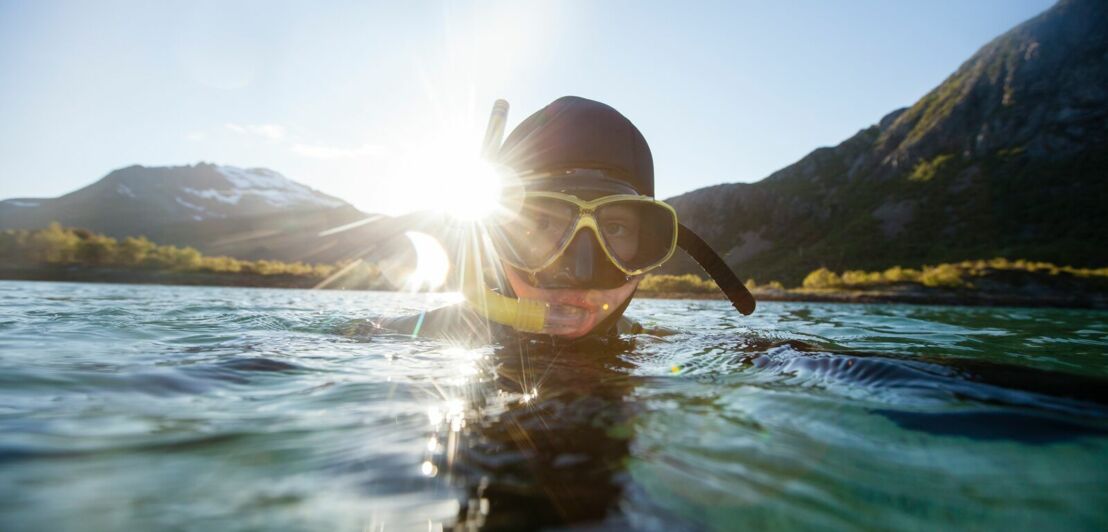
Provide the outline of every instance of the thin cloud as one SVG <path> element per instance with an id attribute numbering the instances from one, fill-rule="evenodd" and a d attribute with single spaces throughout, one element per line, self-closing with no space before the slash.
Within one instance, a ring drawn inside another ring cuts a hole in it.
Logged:
<path id="1" fill-rule="evenodd" d="M 293 153 L 302 157 L 323 160 L 377 158 L 385 154 L 385 150 L 382 146 L 367 143 L 354 147 L 337 146 L 325 144 L 298 142 L 297 135 L 290 135 L 287 128 L 282 125 L 273 123 L 253 124 L 228 123 L 224 123 L 224 129 L 238 135 L 258 138 L 290 148 Z"/>
<path id="2" fill-rule="evenodd" d="M 284 126 L 277 124 L 244 124 L 226 123 L 225 128 L 238 134 L 258 136 L 273 141 L 279 141 L 285 138 L 286 130 Z"/>
<path id="3" fill-rule="evenodd" d="M 344 159 L 370 157 L 376 157 L 381 155 L 384 151 L 381 146 L 366 144 L 356 148 L 346 148 L 315 144 L 309 144 L 297 143 L 292 146 L 293 152 L 304 157 L 323 159 Z"/>

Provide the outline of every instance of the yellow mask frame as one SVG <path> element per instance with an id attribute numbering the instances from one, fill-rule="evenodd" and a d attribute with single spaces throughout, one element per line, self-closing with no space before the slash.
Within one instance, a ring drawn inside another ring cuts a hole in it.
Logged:
<path id="1" fill-rule="evenodd" d="M 500 254 L 500 258 L 515 268 L 528 273 L 536 273 L 549 267 L 563 255 L 579 232 L 586 229 L 591 230 L 608 260 L 623 273 L 628 276 L 641 275 L 659 267 L 669 260 L 676 251 L 678 240 L 678 218 L 674 208 L 662 201 L 646 196 L 627 194 L 606 195 L 592 200 L 586 200 L 572 194 L 549 191 L 527 191 L 522 194 L 523 200 L 534 198 L 543 198 L 557 200 L 574 206 L 576 210 L 575 221 L 562 237 L 560 243 L 549 253 L 549 257 L 540 264 L 536 265 L 525 264 L 505 254 Z M 633 203 L 644 204 L 661 209 L 670 217 L 672 230 L 665 254 L 647 265 L 636 268 L 629 267 L 612 249 L 607 237 L 603 233 L 595 212 L 602 207 L 620 203 Z M 508 220 L 504 225 L 512 223 Z"/>

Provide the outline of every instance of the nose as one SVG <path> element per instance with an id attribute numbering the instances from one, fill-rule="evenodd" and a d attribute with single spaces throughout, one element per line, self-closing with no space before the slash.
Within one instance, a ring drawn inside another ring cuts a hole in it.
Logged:
<path id="1" fill-rule="evenodd" d="M 582 283 L 592 282 L 594 275 L 594 268 L 597 251 L 599 244 L 591 232 L 583 231 L 574 237 L 574 241 L 570 243 L 573 248 L 573 275 L 576 281 Z"/>
<path id="2" fill-rule="evenodd" d="M 560 284 L 575 287 L 589 286 L 592 282 L 594 277 L 598 242 L 588 231 L 582 231 L 575 236 L 560 259 L 554 264 L 553 273 L 554 280 Z"/>
<path id="3" fill-rule="evenodd" d="M 541 286 L 548 288 L 613 288 L 621 285 L 627 281 L 627 277 L 611 263 L 601 248 L 596 236 L 590 231 L 580 231 L 572 240 L 561 257 L 545 270 L 536 274 Z"/>

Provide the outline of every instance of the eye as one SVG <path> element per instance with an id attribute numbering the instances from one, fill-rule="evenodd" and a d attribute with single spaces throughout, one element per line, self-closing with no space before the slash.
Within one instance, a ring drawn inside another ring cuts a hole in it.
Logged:
<path id="1" fill-rule="evenodd" d="M 541 231 L 547 230 L 551 224 L 549 217 L 543 216 L 535 219 L 534 222 L 534 229 Z"/>
<path id="2" fill-rule="evenodd" d="M 603 225 L 603 230 L 606 235 L 617 238 L 626 236 L 629 232 L 629 228 L 621 223 L 610 222 Z"/>

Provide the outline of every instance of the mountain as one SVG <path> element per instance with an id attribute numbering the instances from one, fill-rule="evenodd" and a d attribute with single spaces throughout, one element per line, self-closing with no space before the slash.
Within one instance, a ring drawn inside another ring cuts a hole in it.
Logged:
<path id="1" fill-rule="evenodd" d="M 912 106 L 894 111 L 835 147 L 818 149 L 757 183 L 724 184 L 700 189 L 667 200 L 677 209 L 681 220 L 708 240 L 742 276 L 797 284 L 808 271 L 824 266 L 834 269 L 875 269 L 1001 256 L 1086 266 L 1108 265 L 1108 52 L 1108 3 L 1100 0 L 1065 0 L 986 44 L 948 78 Z M 666 267 L 671 272 L 697 271 L 684 256 Z"/>
<path id="2" fill-rule="evenodd" d="M 0 223 L 4 226 L 39 226 L 52 220 L 112 232 L 118 229 L 127 231 L 137 223 L 141 227 L 170 222 L 209 220 L 240 216 L 264 215 L 287 210 L 311 210 L 348 206 L 345 202 L 310 189 L 271 170 L 258 168 L 249 169 L 201 163 L 194 166 L 148 168 L 137 165 L 113 171 L 97 182 L 61 197 L 49 199 L 20 198 L 0 202 Z"/>
<path id="3" fill-rule="evenodd" d="M 291 180 L 274 171 L 262 168 L 241 169 L 236 167 L 201 163 L 193 166 L 165 167 L 133 166 L 116 170 L 89 186 L 56 198 L 19 198 L 0 201 L 0 229 L 44 227 L 54 220 L 66 226 L 80 227 L 118 237 L 143 235 L 158 243 L 195 247 L 208 255 L 227 255 L 245 259 L 301 260 L 315 262 L 330 262 L 347 258 L 363 248 L 387 218 L 333 235 L 319 236 L 325 230 L 366 219 L 370 217 L 347 203 Z"/>

